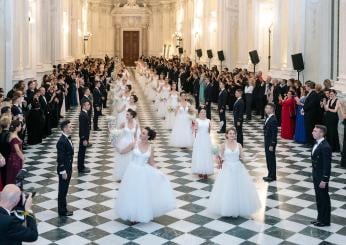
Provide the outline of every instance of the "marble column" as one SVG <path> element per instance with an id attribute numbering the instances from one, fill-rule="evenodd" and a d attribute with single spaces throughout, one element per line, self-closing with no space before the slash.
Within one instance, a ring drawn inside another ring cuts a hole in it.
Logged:
<path id="1" fill-rule="evenodd" d="M 249 19 L 249 12 L 248 12 L 251 5 L 250 4 L 250 0 L 239 0 L 239 24 L 238 31 L 239 29 L 238 42 L 238 56 L 237 65 L 238 67 L 247 68 L 249 63 L 248 48 L 248 43 L 249 37 L 248 32 L 250 24 Z"/>
<path id="2" fill-rule="evenodd" d="M 1 33 L 4 35 L 0 35 L 0 87 L 6 90 L 7 90 L 5 82 L 5 63 L 6 65 L 5 56 L 5 38 L 6 40 L 5 31 L 5 0 L 0 0 L 0 33 Z"/>
<path id="3" fill-rule="evenodd" d="M 343 83 L 344 83 L 344 90 L 346 93 L 346 0 L 340 0 L 340 4 L 339 11 L 340 9 L 339 24 L 339 75 L 338 80 Z"/>
<path id="4" fill-rule="evenodd" d="M 90 23 L 90 31 L 92 35 L 89 39 L 88 43 L 90 48 L 89 50 L 90 54 L 90 55 L 95 57 L 99 55 L 99 38 L 100 40 L 99 31 L 99 2 L 89 2 L 89 9 L 88 13 L 89 15 L 88 19 L 88 23 Z"/>

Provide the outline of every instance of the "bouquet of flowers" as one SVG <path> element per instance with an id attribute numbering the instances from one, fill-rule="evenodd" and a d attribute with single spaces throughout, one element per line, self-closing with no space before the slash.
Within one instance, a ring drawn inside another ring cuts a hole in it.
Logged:
<path id="1" fill-rule="evenodd" d="M 116 117 L 114 116 L 107 116 L 106 118 L 108 126 L 109 131 L 110 130 L 116 127 Z"/>
<path id="2" fill-rule="evenodd" d="M 220 150 L 218 145 L 213 145 L 211 150 L 213 155 L 216 156 L 218 156 Z"/>
<path id="3" fill-rule="evenodd" d="M 122 133 L 122 130 L 118 129 L 111 129 L 109 133 L 109 140 L 112 144 L 114 146 L 117 140 L 118 140 Z"/>
<path id="4" fill-rule="evenodd" d="M 159 101 L 161 102 L 165 101 L 165 98 L 164 97 L 160 97 Z"/>
<path id="5" fill-rule="evenodd" d="M 171 113 L 175 111 L 175 108 L 173 106 L 169 106 L 167 109 L 169 113 L 170 112 Z"/>

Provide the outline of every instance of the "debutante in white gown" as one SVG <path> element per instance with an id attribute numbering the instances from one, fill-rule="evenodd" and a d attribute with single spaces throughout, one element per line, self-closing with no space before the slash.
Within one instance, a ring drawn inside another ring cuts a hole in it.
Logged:
<path id="1" fill-rule="evenodd" d="M 176 201 L 173 190 L 167 177 L 160 171 L 148 163 L 151 153 L 151 147 L 144 153 L 136 146 L 133 151 L 133 158 L 128 167 L 124 175 L 119 188 L 119 193 L 116 202 L 116 211 L 120 218 L 124 220 L 128 220 L 132 222 L 141 222 L 146 223 L 176 208 Z"/>
<path id="2" fill-rule="evenodd" d="M 117 116 L 117 121 L 116 126 L 118 129 L 121 125 L 122 124 L 126 122 L 126 116 L 128 104 L 130 99 L 130 96 L 124 96 L 124 95 L 119 99 L 118 106 L 118 110 L 122 109 L 125 105 L 125 109 L 123 111 L 119 112 Z"/>
<path id="3" fill-rule="evenodd" d="M 239 143 L 234 151 L 230 149 L 225 145 L 224 156 L 224 161 L 221 169 L 216 179 L 209 199 L 208 210 L 211 213 L 223 216 L 231 217 L 236 217 L 240 216 L 244 217 L 248 217 L 255 213 L 261 206 L 256 188 L 251 178 L 246 169 L 239 159 L 240 154 Z"/>
<path id="4" fill-rule="evenodd" d="M 118 142 L 116 142 L 116 148 L 120 151 L 124 149 L 138 138 L 139 132 L 139 128 L 137 123 L 136 121 L 136 125 L 132 128 L 129 128 L 127 122 L 125 122 L 125 126 L 122 130 L 121 135 L 119 138 Z M 115 157 L 113 175 L 116 180 L 122 180 L 124 174 L 126 169 L 127 168 L 129 163 L 132 159 L 132 151 L 129 152 L 124 154 L 117 153 Z"/>
<path id="5" fill-rule="evenodd" d="M 196 119 L 197 126 L 197 130 L 195 139 L 193 144 L 192 159 L 192 165 L 191 167 L 192 173 L 199 174 L 205 174 L 209 175 L 214 173 L 214 166 L 212 154 L 212 147 L 211 138 L 209 133 L 210 121 L 209 119 Z"/>
<path id="6" fill-rule="evenodd" d="M 165 118 L 167 113 L 167 103 L 170 93 L 170 86 L 167 87 L 163 86 L 162 87 L 160 94 L 160 99 L 158 109 L 158 116 L 161 118 Z"/>
<path id="7" fill-rule="evenodd" d="M 175 147 L 182 147 L 180 148 L 191 147 L 193 144 L 193 139 L 194 141 L 192 130 L 192 122 L 190 118 L 189 119 L 188 109 L 190 105 L 188 103 L 185 107 L 181 104 L 179 104 L 178 109 L 174 123 L 173 129 L 172 130 L 169 141 L 169 145 Z"/>
<path id="8" fill-rule="evenodd" d="M 175 115 L 175 110 L 177 107 L 179 102 L 178 101 L 178 94 L 171 94 L 168 99 L 167 103 L 167 111 L 165 119 L 165 125 L 166 129 L 171 129 L 173 128 L 176 116 Z M 169 111 L 168 109 L 170 108 L 173 110 Z"/>

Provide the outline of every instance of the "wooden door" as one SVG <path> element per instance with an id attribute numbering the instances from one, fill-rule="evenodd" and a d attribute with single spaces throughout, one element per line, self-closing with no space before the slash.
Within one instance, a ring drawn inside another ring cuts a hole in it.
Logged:
<path id="1" fill-rule="evenodd" d="M 140 36 L 139 31 L 124 31 L 123 34 L 123 59 L 126 66 L 134 66 L 135 64 L 134 62 L 138 60 L 139 58 L 139 46 Z"/>

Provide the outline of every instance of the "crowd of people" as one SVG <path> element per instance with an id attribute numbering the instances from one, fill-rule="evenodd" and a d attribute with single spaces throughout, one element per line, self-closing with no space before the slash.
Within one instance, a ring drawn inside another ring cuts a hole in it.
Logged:
<path id="1" fill-rule="evenodd" d="M 336 91 L 332 89 L 330 81 L 325 79 L 323 86 L 308 80 L 303 86 L 299 80 L 272 79 L 269 75 L 264 79 L 261 72 L 255 73 L 237 68 L 231 71 L 226 68 L 220 71 L 215 66 L 210 69 L 205 65 L 194 64 L 188 59 L 183 61 L 178 57 L 168 60 L 163 58 L 142 56 L 137 64 L 135 78 L 144 91 L 158 117 L 164 121 L 164 127 L 170 131 L 168 145 L 183 149 L 192 148 L 191 172 L 204 180 L 214 173 L 214 162 L 221 169 L 213 187 L 208 206 L 208 211 L 225 216 L 249 216 L 258 210 L 261 205 L 254 185 L 247 170 L 241 163 L 247 160 L 243 153 L 244 140 L 242 127 L 244 123 L 250 123 L 256 114 L 264 123 L 264 138 L 268 175 L 262 179 L 267 182 L 276 181 L 276 153 L 278 126 L 281 126 L 281 138 L 288 140 L 293 140 L 312 148 L 312 155 L 318 169 L 319 154 L 328 154 L 329 144 L 332 151 L 342 153 L 341 166 L 346 167 L 346 143 L 339 141 L 338 125 L 343 122 L 345 117 L 343 104 L 338 100 Z M 135 83 L 123 63 L 116 59 L 107 56 L 103 59 L 88 58 L 71 63 L 54 67 L 52 74 L 45 75 L 40 83 L 34 80 L 28 82 L 18 81 L 5 96 L 5 91 L 0 90 L 0 122 L 1 126 L 0 139 L 0 191 L 3 187 L 16 183 L 16 176 L 25 164 L 25 148 L 39 143 L 51 134 L 53 129 L 59 127 L 63 132 L 57 144 L 57 171 L 59 178 L 58 205 L 59 216 L 69 216 L 74 214 L 67 207 L 66 198 L 72 173 L 74 147 L 71 139 L 72 127 L 70 121 L 63 119 L 67 110 L 80 106 L 79 129 L 78 172 L 84 174 L 91 172 L 85 163 L 85 155 L 87 147 L 92 147 L 90 140 L 90 130 L 100 131 L 98 120 L 103 114 L 102 109 L 110 105 L 112 114 L 108 119 L 111 140 L 116 152 L 114 160 L 114 178 L 121 183 L 115 205 L 119 216 L 134 223 L 139 222 L 148 222 L 154 218 L 168 212 L 176 207 L 174 193 L 167 177 L 157 169 L 154 154 L 154 147 L 150 142 L 156 138 L 156 131 L 150 127 L 141 127 L 137 114 L 137 105 L 139 98 L 134 92 Z M 315 187 L 324 211 L 328 210 L 328 183 L 330 172 L 330 161 L 325 165 L 328 172 L 314 172 L 319 179 Z M 212 113 L 215 109 L 219 119 L 219 133 L 225 135 L 225 141 L 218 147 L 213 146 L 210 135 L 212 119 Z M 330 220 L 327 215 L 323 221 L 317 219 L 317 225 L 326 226 Z M 233 127 L 227 127 L 227 117 L 233 116 Z M 244 190 L 239 192 L 239 183 Z M 322 185 L 325 191 L 317 190 Z M 326 151 L 321 151 L 320 147 L 325 147 Z M 225 192 L 229 197 L 224 200 Z M 107 103 L 109 96 L 112 103 Z"/>
<path id="2" fill-rule="evenodd" d="M 275 107 L 275 115 L 281 128 L 281 138 L 291 140 L 311 148 L 314 143 L 311 132 L 315 124 L 321 124 L 327 126 L 328 132 L 326 137 L 334 152 L 346 153 L 343 148 L 345 139 L 338 135 L 342 135 L 346 116 L 346 107 L 337 97 L 337 93 L 332 87 L 331 81 L 327 79 L 320 83 L 316 83 L 312 81 L 307 81 L 303 84 L 297 79 L 273 79 L 270 75 L 264 78 L 261 71 L 254 73 L 244 69 L 236 68 L 231 71 L 226 68 L 220 71 L 214 65 L 210 70 L 207 65 L 195 64 L 189 60 L 181 61 L 178 57 L 168 60 L 157 57 L 142 57 L 143 62 L 147 63 L 149 69 L 148 76 L 155 77 L 155 83 L 147 87 L 149 98 L 159 98 L 155 103 L 161 118 L 168 118 L 167 122 L 168 128 L 173 128 L 171 110 L 184 96 L 178 98 L 181 91 L 194 97 L 196 111 L 202 105 L 206 108 L 207 119 L 211 119 L 211 104 L 215 103 L 218 107 L 221 125 L 219 133 L 225 133 L 227 111 L 233 111 L 238 98 L 235 92 L 239 91 L 244 105 L 244 115 L 241 115 L 245 123 L 251 121 L 254 115 L 258 115 L 262 120 L 265 115 L 264 110 L 266 103 L 273 103 Z M 167 104 L 168 110 L 163 114 L 161 109 L 163 104 Z M 154 92 L 148 88 L 151 86 L 155 88 Z"/>
<path id="3" fill-rule="evenodd" d="M 7 184 L 16 184 L 16 176 L 25 163 L 25 159 L 24 150 L 31 145 L 39 144 L 47 137 L 52 134 L 52 130 L 58 127 L 60 120 L 65 117 L 65 113 L 71 109 L 81 105 L 81 102 L 86 99 L 90 101 L 95 100 L 94 104 L 99 103 L 97 107 L 100 111 L 94 113 L 94 130 L 99 130 L 98 125 L 98 116 L 102 114 L 101 107 L 106 107 L 107 101 L 107 83 L 111 74 L 114 69 L 114 59 L 107 56 L 103 59 L 95 59 L 87 58 L 83 61 L 79 60 L 68 64 L 54 66 L 51 74 L 44 75 L 41 82 L 34 80 L 26 82 L 22 80 L 18 81 L 6 94 L 2 88 L 0 92 L 0 107 L 1 111 L 0 118 L 0 151 L 1 155 L 4 159 L 4 166 L 1 167 L 0 182 L 0 189 Z M 99 101 L 92 98 L 91 92 L 95 92 L 95 87 L 98 87 L 99 95 L 94 98 L 100 98 Z"/>

